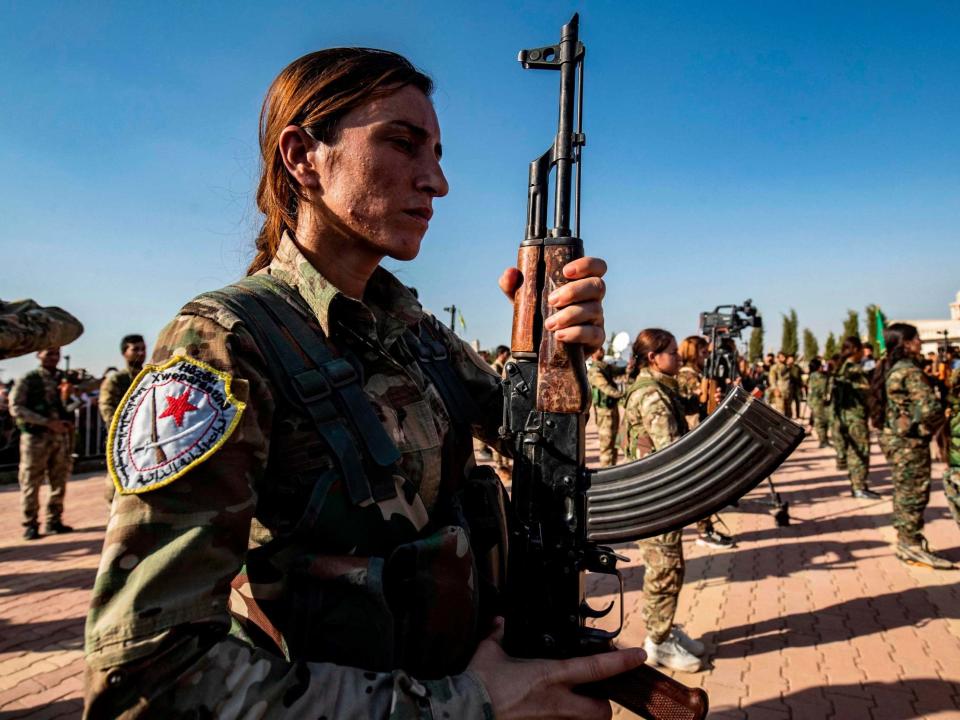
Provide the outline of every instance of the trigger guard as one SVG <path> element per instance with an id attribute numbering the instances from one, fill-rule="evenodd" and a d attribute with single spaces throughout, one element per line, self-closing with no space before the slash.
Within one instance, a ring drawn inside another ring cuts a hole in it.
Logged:
<path id="1" fill-rule="evenodd" d="M 605 617 L 611 612 L 615 605 L 615 601 L 610 601 L 609 605 L 602 609 L 596 609 L 592 607 L 585 601 L 582 601 L 580 609 L 581 617 L 597 619 Z"/>

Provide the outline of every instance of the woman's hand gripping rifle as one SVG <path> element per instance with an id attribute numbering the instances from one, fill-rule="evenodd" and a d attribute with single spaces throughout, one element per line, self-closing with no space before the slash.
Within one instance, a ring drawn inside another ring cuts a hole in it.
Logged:
<path id="1" fill-rule="evenodd" d="M 546 298 L 566 281 L 562 268 L 584 254 L 579 233 L 579 160 L 585 138 L 582 132 L 582 75 L 584 47 L 578 40 L 578 16 L 562 27 L 560 44 L 522 51 L 519 58 L 526 69 L 559 69 L 561 81 L 558 131 L 552 147 L 530 164 L 526 236 L 519 251 L 518 266 L 524 280 L 516 295 L 511 349 L 514 358 L 507 364 L 503 434 L 511 439 L 514 451 L 505 637 L 505 650 L 517 657 L 565 658 L 609 651 L 620 629 L 611 632 L 588 626 L 587 620 L 606 616 L 617 603 L 596 610 L 588 605 L 585 593 L 586 572 L 617 576 L 620 586 L 620 628 L 623 622 L 622 580 L 615 564 L 624 558 L 587 538 L 587 505 L 590 476 L 585 465 L 584 438 L 589 395 L 581 346 L 562 343 L 543 325 L 553 311 Z M 581 689 L 587 694 L 606 697 L 650 720 L 700 719 L 706 716 L 708 698 L 702 690 L 688 688 L 647 666 Z M 554 223 L 547 229 L 549 175 L 555 169 Z"/>

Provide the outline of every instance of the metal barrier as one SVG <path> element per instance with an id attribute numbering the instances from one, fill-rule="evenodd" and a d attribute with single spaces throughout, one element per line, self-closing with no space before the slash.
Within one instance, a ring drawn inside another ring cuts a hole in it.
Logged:
<path id="1" fill-rule="evenodd" d="M 105 457 L 105 448 L 107 428 L 100 416 L 95 395 L 84 398 L 82 404 L 73 411 L 75 431 L 74 458 L 75 465 L 92 461 L 103 461 Z M 0 472 L 17 471 L 19 459 L 19 433 L 14 429 L 7 445 L 3 448 L 0 457 Z"/>

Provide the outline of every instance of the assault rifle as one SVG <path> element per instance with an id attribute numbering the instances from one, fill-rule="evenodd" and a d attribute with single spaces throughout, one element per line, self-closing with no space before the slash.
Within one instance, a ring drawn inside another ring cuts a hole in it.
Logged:
<path id="1" fill-rule="evenodd" d="M 584 254 L 579 233 L 580 156 L 583 145 L 582 114 L 584 45 L 579 42 L 577 14 L 562 28 L 559 44 L 521 51 L 519 59 L 525 69 L 556 69 L 560 75 L 559 129 L 550 148 L 530 164 L 526 232 L 517 258 L 524 280 L 516 295 L 511 346 L 513 356 L 506 366 L 504 416 L 501 434 L 512 443 L 514 459 L 506 588 L 505 647 L 517 657 L 562 658 L 608 651 L 623 625 L 623 580 L 615 566 L 624 559 L 601 542 L 631 542 L 679 528 L 708 516 L 748 492 L 781 464 L 803 438 L 803 429 L 736 387 L 712 416 L 677 443 L 640 461 L 596 471 L 586 468 L 584 442 L 589 395 L 581 346 L 561 344 L 542 324 L 552 312 L 545 299 L 564 282 L 562 266 Z M 703 690 L 686 687 L 646 665 L 583 690 L 610 699 L 651 720 L 699 720 L 706 716 L 708 700 Z M 586 573 L 614 576 L 620 581 L 620 627 L 610 632 L 589 625 L 587 621 L 607 616 L 617 603 L 598 609 L 588 605 L 585 590 Z M 549 176 L 555 170 L 553 225 L 547 229 Z"/>

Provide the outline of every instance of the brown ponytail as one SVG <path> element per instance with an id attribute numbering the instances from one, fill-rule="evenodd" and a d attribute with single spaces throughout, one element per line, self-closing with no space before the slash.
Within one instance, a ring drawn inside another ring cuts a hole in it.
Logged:
<path id="1" fill-rule="evenodd" d="M 676 338 L 666 330 L 655 328 L 650 328 L 640 331 L 633 345 L 632 350 L 634 365 L 634 377 L 641 368 L 649 366 L 648 353 L 658 354 L 665 351 Z"/>
<path id="2" fill-rule="evenodd" d="M 256 254 L 247 271 L 251 275 L 270 264 L 284 232 L 293 233 L 296 227 L 298 206 L 303 196 L 300 186 L 287 171 L 279 150 L 279 138 L 284 128 L 293 124 L 309 129 L 314 138 L 323 143 L 335 142 L 339 122 L 345 114 L 374 98 L 391 93 L 407 85 L 413 85 L 429 97 L 433 89 L 432 81 L 401 56 L 393 52 L 364 48 L 331 48 L 306 55 L 289 64 L 271 84 L 261 110 L 259 137 L 261 156 L 261 173 L 256 195 L 257 207 L 266 216 L 255 243 Z"/>

